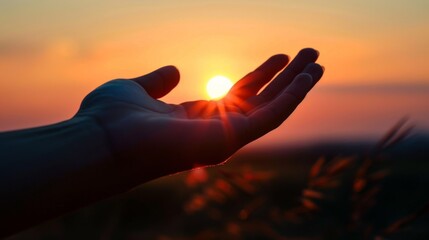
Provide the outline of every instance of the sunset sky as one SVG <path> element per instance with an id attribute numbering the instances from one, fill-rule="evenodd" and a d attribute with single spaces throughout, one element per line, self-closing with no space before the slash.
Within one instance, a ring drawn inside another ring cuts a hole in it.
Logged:
<path id="1" fill-rule="evenodd" d="M 284 53 L 294 56 L 302 47 L 313 47 L 321 52 L 319 62 L 326 67 L 326 73 L 319 87 L 369 85 L 403 85 L 429 86 L 429 68 L 428 64 L 429 48 L 429 0 L 406 0 L 296 1 L 275 0 L 203 1 L 130 0 L 118 1 L 109 0 L 69 1 L 47 0 L 1 0 L 0 8 L 0 130 L 4 130 L 41 125 L 70 118 L 76 111 L 83 97 L 93 89 L 104 82 L 113 79 L 139 76 L 165 65 L 175 64 L 181 72 L 181 81 L 178 87 L 163 100 L 176 103 L 193 99 L 206 98 L 205 85 L 213 75 L 224 75 L 236 81 L 271 55 L 278 53 Z"/>

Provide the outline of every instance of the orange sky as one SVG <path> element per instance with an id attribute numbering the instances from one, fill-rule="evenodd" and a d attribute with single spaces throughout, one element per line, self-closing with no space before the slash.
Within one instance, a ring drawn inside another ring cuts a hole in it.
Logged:
<path id="1" fill-rule="evenodd" d="M 209 78 L 215 75 L 225 75 L 236 81 L 271 55 L 278 53 L 296 54 L 301 47 L 316 47 L 321 53 L 320 62 L 328 69 L 321 85 L 416 84 L 429 84 L 429 68 L 427 63 L 429 35 L 429 0 L 402 1 L 398 0 L 322 1 L 286 1 L 282 0 L 250 1 L 193 1 L 189 0 L 177 1 L 156 0 L 149 1 L 129 0 L 125 1 L 99 0 L 81 1 L 31 0 L 2 0 L 0 4 L 0 124 L 0 131 L 49 123 L 72 117 L 82 98 L 95 87 L 110 79 L 138 76 L 164 65 L 173 64 L 180 69 L 182 77 L 179 86 L 164 100 L 176 103 L 197 98 L 207 98 L 204 88 Z"/>

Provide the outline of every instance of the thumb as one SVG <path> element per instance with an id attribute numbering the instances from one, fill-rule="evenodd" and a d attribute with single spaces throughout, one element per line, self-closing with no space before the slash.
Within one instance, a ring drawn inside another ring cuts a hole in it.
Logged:
<path id="1" fill-rule="evenodd" d="M 177 68 L 173 66 L 164 66 L 150 73 L 136 78 L 129 79 L 136 82 L 142 86 L 150 96 L 156 99 L 164 96 L 172 90 L 178 83 L 180 78 L 180 74 Z"/>

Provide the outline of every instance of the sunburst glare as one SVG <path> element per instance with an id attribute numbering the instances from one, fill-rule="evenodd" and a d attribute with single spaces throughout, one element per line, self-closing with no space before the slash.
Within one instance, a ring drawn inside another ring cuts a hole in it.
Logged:
<path id="1" fill-rule="evenodd" d="M 215 76 L 209 80 L 206 86 L 206 89 L 208 94 L 211 99 L 217 99 L 221 98 L 226 95 L 232 86 L 233 85 L 232 81 L 228 78 L 227 77 L 218 75 L 219 76 Z"/>

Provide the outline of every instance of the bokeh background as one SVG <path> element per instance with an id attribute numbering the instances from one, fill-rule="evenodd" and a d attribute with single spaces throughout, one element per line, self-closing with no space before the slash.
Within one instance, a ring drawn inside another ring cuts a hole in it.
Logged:
<path id="1" fill-rule="evenodd" d="M 429 0 L 351 0 L 347 1 L 229 0 L 198 1 L 194 0 L 85 0 L 0 0 L 0 131 L 46 125 L 71 118 L 77 110 L 82 99 L 93 89 L 111 79 L 137 77 L 165 65 L 176 65 L 181 72 L 181 82 L 163 101 L 175 103 L 197 99 L 208 99 L 205 89 L 206 82 L 215 75 L 223 75 L 237 81 L 273 54 L 286 53 L 293 58 L 301 48 L 312 47 L 320 51 L 319 63 L 327 68 L 324 77 L 292 116 L 279 128 L 241 150 L 224 166 L 196 170 L 159 179 L 146 184 L 135 190 L 48 222 L 16 235 L 10 239 L 321 239 L 371 239 L 375 236 L 386 236 L 390 239 L 428 239 L 429 209 L 427 149 L 429 140 L 425 134 L 429 126 L 429 13 Z M 409 119 L 404 130 L 404 122 L 394 127 L 386 137 L 381 137 L 405 115 Z M 415 137 L 403 141 L 409 132 L 407 126 L 414 126 Z"/>

